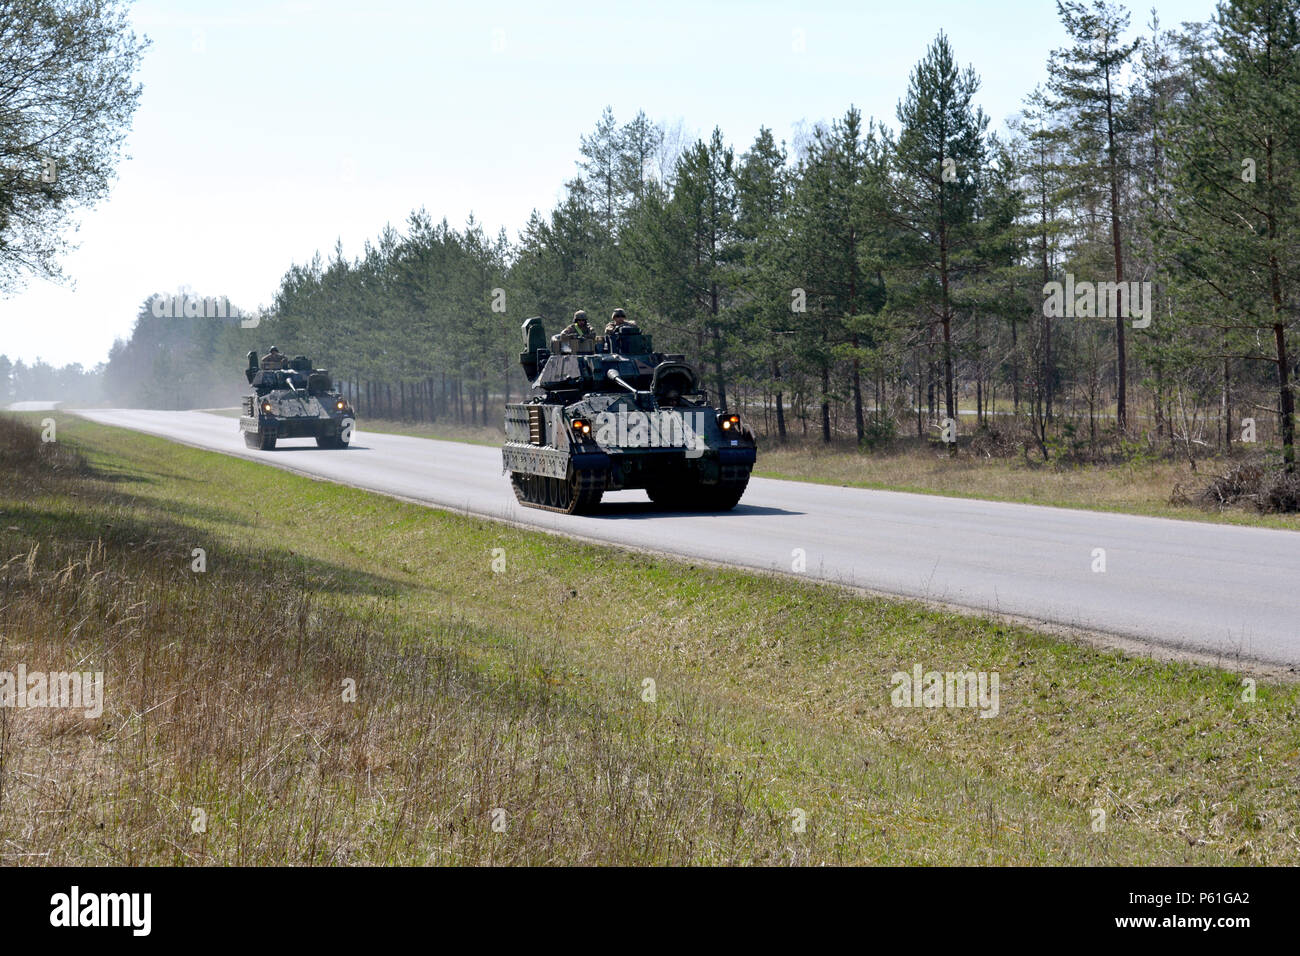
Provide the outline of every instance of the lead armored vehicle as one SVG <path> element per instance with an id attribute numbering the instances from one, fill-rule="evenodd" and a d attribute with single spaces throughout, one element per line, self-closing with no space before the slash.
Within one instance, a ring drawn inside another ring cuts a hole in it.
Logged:
<path id="1" fill-rule="evenodd" d="M 757 456 L 754 435 L 738 415 L 712 406 L 693 369 L 678 355 L 655 352 L 651 336 L 630 325 L 599 338 L 554 335 L 548 345 L 542 319 L 534 316 L 522 325 L 525 349 L 519 359 L 532 388 L 528 400 L 506 406 L 504 463 L 519 501 L 526 506 L 573 514 L 594 510 L 606 490 L 644 489 L 653 502 L 674 510 L 730 511 L 742 496 Z"/>
<path id="2" fill-rule="evenodd" d="M 273 450 L 279 440 L 291 438 L 314 438 L 318 447 L 340 449 L 348 447 L 355 422 L 354 410 L 343 396 L 335 390 L 327 369 L 313 369 L 310 360 L 304 356 L 297 356 L 279 368 L 267 367 L 268 362 L 259 363 L 257 351 L 249 351 L 245 375 L 254 393 L 244 397 L 240 427 L 249 448 Z"/>

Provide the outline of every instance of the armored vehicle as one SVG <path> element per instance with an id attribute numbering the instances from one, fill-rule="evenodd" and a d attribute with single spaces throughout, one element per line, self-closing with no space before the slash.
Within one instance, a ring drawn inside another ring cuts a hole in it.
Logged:
<path id="1" fill-rule="evenodd" d="M 340 449 L 348 447 L 355 422 L 354 410 L 343 396 L 335 390 L 328 370 L 314 369 L 308 357 L 299 356 L 282 363 L 264 361 L 259 364 L 257 351 L 249 351 L 245 375 L 254 393 L 244 397 L 240 426 L 248 447 L 266 450 L 275 449 L 278 440 L 290 438 L 314 438 L 318 447 Z"/>
<path id="2" fill-rule="evenodd" d="M 503 461 L 519 501 L 526 506 L 573 514 L 594 510 L 606 490 L 645 489 L 652 501 L 669 509 L 724 511 L 733 508 L 742 496 L 757 454 L 753 433 L 737 414 L 713 408 L 695 373 L 680 355 L 656 353 L 651 336 L 630 325 L 601 337 L 553 336 L 548 346 L 542 318 L 534 316 L 522 325 L 525 349 L 519 359 L 532 388 L 529 399 L 506 407 Z"/>

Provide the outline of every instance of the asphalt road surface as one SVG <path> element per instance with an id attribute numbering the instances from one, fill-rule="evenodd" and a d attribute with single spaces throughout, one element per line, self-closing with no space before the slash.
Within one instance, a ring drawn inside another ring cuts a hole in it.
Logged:
<path id="1" fill-rule="evenodd" d="M 607 493 L 598 514 L 578 518 L 518 506 L 496 448 L 357 431 L 348 451 L 319 450 L 311 440 L 289 441 L 268 452 L 246 449 L 236 419 L 200 412 L 93 410 L 77 412 L 88 418 L 431 505 L 550 528 L 618 545 L 790 573 L 802 554 L 805 575 L 890 593 L 1110 634 L 1195 654 L 1250 659 L 1289 668 L 1300 663 L 1300 533 L 753 478 L 738 508 L 726 514 L 661 513 L 639 492 Z M 1105 549 L 1105 572 L 1095 571 L 1096 549 Z"/>

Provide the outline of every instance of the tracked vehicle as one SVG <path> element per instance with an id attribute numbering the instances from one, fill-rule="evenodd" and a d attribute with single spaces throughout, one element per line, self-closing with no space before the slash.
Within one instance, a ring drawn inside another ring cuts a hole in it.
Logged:
<path id="1" fill-rule="evenodd" d="M 644 489 L 652 501 L 669 510 L 730 511 L 743 495 L 757 454 L 753 433 L 738 415 L 712 406 L 693 369 L 678 355 L 655 352 L 651 337 L 634 326 L 621 328 L 603 337 L 553 336 L 548 344 L 542 319 L 534 316 L 522 325 L 524 348 L 519 361 L 532 386 L 528 400 L 506 406 L 503 463 L 521 505 L 572 514 L 594 511 L 606 490 Z"/>
<path id="2" fill-rule="evenodd" d="M 345 449 L 350 442 L 355 421 L 355 412 L 345 398 L 335 389 L 327 369 L 314 369 L 306 356 L 296 356 L 282 368 L 265 368 L 259 363 L 257 351 L 249 351 L 245 374 L 254 394 L 244 396 L 240 426 L 248 447 L 265 450 L 273 450 L 281 439 L 314 438 L 320 448 Z"/>

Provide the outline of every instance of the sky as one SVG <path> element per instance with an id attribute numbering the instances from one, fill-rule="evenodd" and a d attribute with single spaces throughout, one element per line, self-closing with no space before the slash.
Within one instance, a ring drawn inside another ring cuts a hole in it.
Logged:
<path id="1" fill-rule="evenodd" d="M 621 124 L 643 109 L 652 120 L 683 127 L 692 139 L 717 127 L 740 153 L 763 125 L 789 143 L 799 124 L 838 118 L 852 105 L 892 126 L 912 68 L 941 29 L 959 57 L 983 78 L 978 100 L 998 130 L 1045 77 L 1048 54 L 1066 43 L 1053 0 L 848 0 L 844 2 L 666 0 L 650 3 L 521 2 L 469 3 L 292 0 L 266 3 L 138 0 L 131 8 L 134 27 L 152 41 L 138 77 L 144 88 L 110 197 L 78 217 L 77 250 L 64 258 L 65 284 L 36 280 L 0 303 L 0 355 L 92 367 L 105 359 L 115 338 L 127 338 L 144 298 L 183 287 L 248 308 L 268 305 L 289 265 L 329 255 L 338 240 L 351 258 L 389 222 L 398 228 L 417 207 L 460 227 L 471 213 L 489 230 L 515 236 L 533 210 L 550 211 L 576 169 L 580 136 L 590 133 L 607 104 Z M 1163 27 L 1211 17 L 1215 0 L 1153 0 Z M 1152 0 L 1133 11 L 1130 35 L 1147 31 Z"/>

